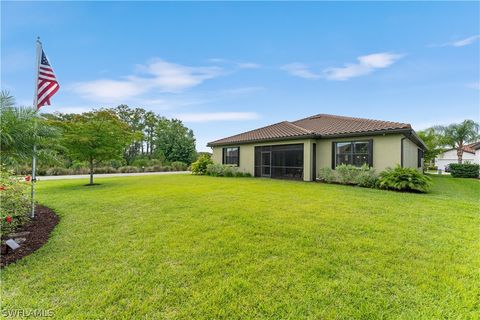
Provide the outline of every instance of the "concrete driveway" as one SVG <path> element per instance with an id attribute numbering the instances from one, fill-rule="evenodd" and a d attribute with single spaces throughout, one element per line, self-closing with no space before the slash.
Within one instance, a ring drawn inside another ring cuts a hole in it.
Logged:
<path id="1" fill-rule="evenodd" d="M 133 173 L 122 173 L 100 174 L 94 174 L 94 179 L 103 178 L 116 177 L 135 176 L 158 175 L 184 174 L 189 174 L 191 171 L 172 171 L 168 172 L 155 172 Z M 89 179 L 90 176 L 87 174 L 80 175 L 68 175 L 46 176 L 37 176 L 37 181 L 51 180 L 72 179 Z"/>

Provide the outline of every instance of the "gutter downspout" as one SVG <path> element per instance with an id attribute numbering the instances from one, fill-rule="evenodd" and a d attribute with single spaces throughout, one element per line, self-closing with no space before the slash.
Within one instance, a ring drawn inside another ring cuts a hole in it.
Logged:
<path id="1" fill-rule="evenodd" d="M 403 137 L 401 140 L 401 156 L 400 154 L 401 159 L 400 164 L 403 169 L 404 165 L 404 140 L 408 138 L 407 137 Z"/>

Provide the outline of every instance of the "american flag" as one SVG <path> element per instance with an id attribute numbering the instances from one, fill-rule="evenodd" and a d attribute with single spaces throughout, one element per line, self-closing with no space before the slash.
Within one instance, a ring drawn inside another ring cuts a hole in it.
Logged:
<path id="1" fill-rule="evenodd" d="M 37 87 L 37 109 L 45 105 L 50 105 L 50 99 L 59 89 L 59 85 L 53 70 L 42 48 L 41 59 L 39 65 Z"/>

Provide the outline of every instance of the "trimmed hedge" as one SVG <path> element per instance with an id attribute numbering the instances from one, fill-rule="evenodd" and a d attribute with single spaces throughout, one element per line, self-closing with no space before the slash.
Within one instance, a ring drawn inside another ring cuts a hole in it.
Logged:
<path id="1" fill-rule="evenodd" d="M 480 174 L 480 165 L 476 164 L 467 163 L 457 164 L 453 163 L 449 165 L 450 172 L 452 177 L 459 178 L 478 178 Z"/>

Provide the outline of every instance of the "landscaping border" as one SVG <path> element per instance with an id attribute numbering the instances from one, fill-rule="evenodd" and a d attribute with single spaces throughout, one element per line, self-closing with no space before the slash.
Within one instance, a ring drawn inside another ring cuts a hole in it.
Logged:
<path id="1" fill-rule="evenodd" d="M 48 241 L 51 233 L 60 220 L 58 215 L 51 209 L 41 205 L 36 205 L 36 216 L 26 224 L 18 229 L 12 234 L 6 235 L 2 237 L 1 250 L 0 268 L 3 268 L 29 255 L 39 249 Z M 15 251 L 7 250 L 7 245 L 3 242 L 11 238 L 21 239 L 22 241 L 19 248 Z"/>

